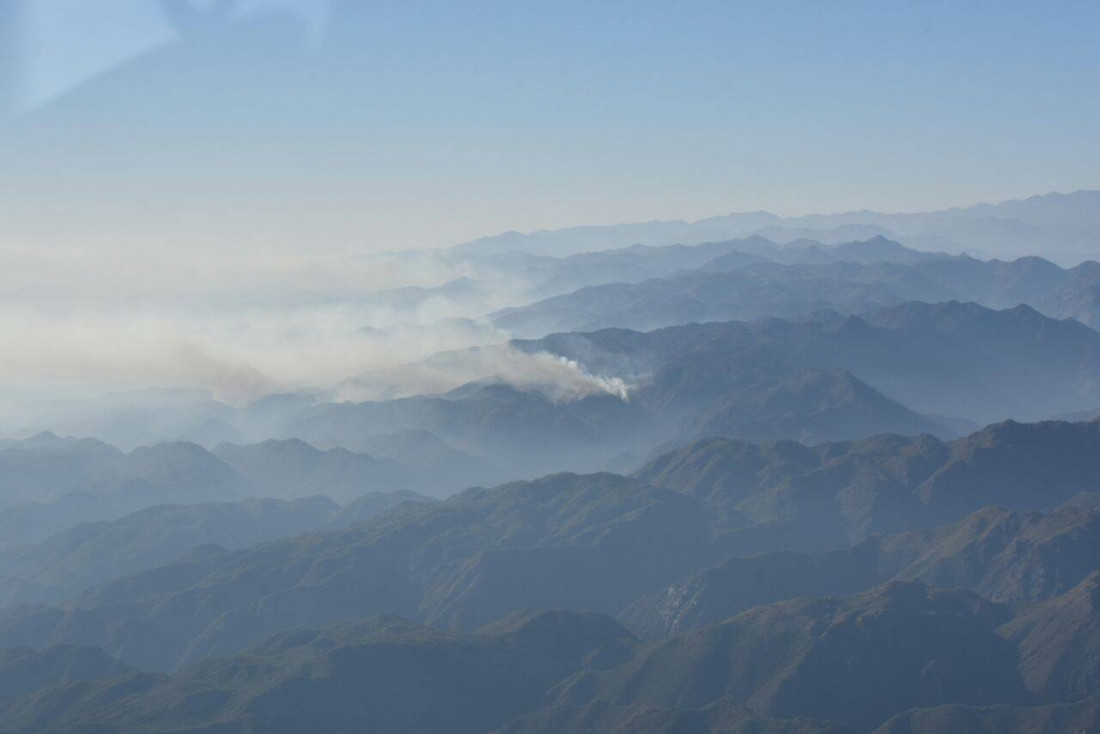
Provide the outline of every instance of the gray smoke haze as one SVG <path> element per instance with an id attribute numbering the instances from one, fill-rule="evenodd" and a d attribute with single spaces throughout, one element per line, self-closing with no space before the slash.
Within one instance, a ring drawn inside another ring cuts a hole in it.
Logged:
<path id="1" fill-rule="evenodd" d="M 572 400 L 600 392 L 627 398 L 628 386 L 616 377 L 589 373 L 581 364 L 548 354 L 529 354 L 506 346 L 510 335 L 484 317 L 490 312 L 514 303 L 526 286 L 515 278 L 501 279 L 443 251 L 380 253 L 367 255 L 275 253 L 244 248 L 224 255 L 202 252 L 144 254 L 130 250 L 92 253 L 80 249 L 25 247 L 6 242 L 1 248 L 9 267 L 0 272 L 0 421 L 0 431 L 10 434 L 28 430 L 35 415 L 64 415 L 57 405 L 121 392 L 159 388 L 197 389 L 226 404 L 241 406 L 273 393 L 306 392 L 324 399 L 359 401 L 447 391 L 474 380 L 497 379 L 524 389 L 538 390 L 553 400 Z"/>

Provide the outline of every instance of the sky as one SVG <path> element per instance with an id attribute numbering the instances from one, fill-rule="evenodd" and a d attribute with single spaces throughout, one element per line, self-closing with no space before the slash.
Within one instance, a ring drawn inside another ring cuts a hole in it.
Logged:
<path id="1" fill-rule="evenodd" d="M 166 9 L 210 10 L 214 0 L 0 0 L 11 8 L 23 5 L 17 75 L 18 114 L 8 120 L 0 179 L 9 229 L 26 242 L 65 246 L 128 242 L 137 247 L 306 247 L 356 251 L 444 246 L 499 232 L 585 224 L 703 216 L 760 209 L 789 214 L 866 209 L 911 211 L 1094 187 L 1100 164 L 1100 4 L 1093 2 L 816 2 L 770 1 L 592 2 L 242 0 L 225 12 L 173 23 Z"/>

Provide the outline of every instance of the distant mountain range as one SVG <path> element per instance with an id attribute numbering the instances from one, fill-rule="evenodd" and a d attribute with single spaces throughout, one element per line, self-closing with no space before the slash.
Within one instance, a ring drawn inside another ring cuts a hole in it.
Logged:
<path id="1" fill-rule="evenodd" d="M 400 490 L 418 486 L 412 470 L 390 459 L 377 459 L 370 455 L 339 448 L 322 451 L 298 439 L 278 440 L 270 439 L 258 445 L 219 444 L 212 453 L 244 476 L 266 496 L 288 499 L 322 495 L 342 503 L 354 500 L 369 490 Z"/>
<path id="2" fill-rule="evenodd" d="M 782 247 L 757 237 L 688 249 L 726 250 L 713 259 L 647 279 L 617 279 L 588 285 L 529 304 L 503 310 L 491 316 L 497 325 L 519 336 L 538 336 L 557 331 L 586 331 L 615 327 L 645 330 L 693 322 L 804 316 L 824 308 L 853 313 L 909 301 L 973 301 L 997 309 L 1026 304 L 1056 318 L 1074 318 L 1092 327 L 1100 323 L 1100 263 L 1088 260 L 1068 270 L 1033 255 L 1006 262 L 921 252 L 880 237 L 826 247 L 816 242 L 797 241 Z M 595 254 L 609 260 L 621 252 L 624 259 L 629 250 Z"/>
<path id="3" fill-rule="evenodd" d="M 401 463 L 339 448 L 322 451 L 299 440 L 273 441 L 247 446 L 221 444 L 213 453 L 193 443 L 177 442 L 142 447 L 128 453 L 94 439 L 74 439 L 42 434 L 20 441 L 6 441 L 0 450 L 0 549 L 31 545 L 82 523 L 113 520 L 147 508 L 166 505 L 180 506 L 179 513 L 190 513 L 181 506 L 236 508 L 246 518 L 251 511 L 274 510 L 279 504 L 260 504 L 248 509 L 239 502 L 248 498 L 275 498 L 295 500 L 324 496 L 330 505 L 335 500 L 350 507 L 372 493 L 394 493 L 432 486 L 431 474 L 421 475 Z M 242 538 L 251 537 L 242 529 Z"/>
<path id="4" fill-rule="evenodd" d="M 76 596 L 90 587 L 175 560 L 202 547 L 240 548 L 321 529 L 333 529 L 359 523 L 409 502 L 430 502 L 429 498 L 410 492 L 369 492 L 342 507 L 324 496 L 292 500 L 264 499 L 184 505 L 156 505 L 113 520 L 81 523 L 60 531 L 38 543 L 22 545 L 0 551 L 0 606 L 31 603 L 57 603 Z"/>
<path id="5" fill-rule="evenodd" d="M 829 243 L 880 234 L 918 249 L 986 253 L 1006 258 L 1033 254 L 1048 257 L 1068 266 L 1097 256 L 1100 249 L 1100 191 L 1079 191 L 1068 194 L 1055 193 L 995 204 L 985 204 L 921 213 L 882 213 L 866 211 L 784 218 L 767 212 L 738 213 L 703 219 L 695 222 L 673 221 L 570 228 L 526 234 L 511 232 L 474 241 L 455 248 L 459 253 L 480 255 L 519 252 L 541 255 L 560 256 L 638 245 L 692 244 L 744 237 L 757 233 L 781 240 L 809 238 Z"/>
<path id="6" fill-rule="evenodd" d="M 658 457 L 634 475 L 642 481 L 686 493 L 705 503 L 711 511 L 771 525 L 774 532 L 790 525 L 791 533 L 778 535 L 781 544 L 825 547 L 862 541 L 872 534 L 938 526 L 990 504 L 1020 510 L 1048 508 L 1080 497 L 1081 490 L 1094 488 L 1100 467 L 1100 456 L 1093 453 L 1100 444 L 1100 422 L 1019 424 L 1010 420 L 948 443 L 929 436 L 878 436 L 863 441 L 830 443 L 809 447 L 790 441 L 759 445 L 737 440 L 706 439 Z"/>
<path id="7" fill-rule="evenodd" d="M 9 443 L 0 452 L 0 527 L 5 529 L 0 546 L 6 547 L 40 540 L 53 533 L 80 522 L 113 518 L 156 504 L 234 501 L 258 494 L 249 480 L 226 464 L 200 447 L 190 443 L 170 443 L 138 448 L 128 454 L 94 439 L 62 439 L 47 433 L 22 441 Z"/>
<path id="8" fill-rule="evenodd" d="M 497 467 L 503 476 L 529 477 L 560 470 L 622 469 L 638 463 L 652 448 L 715 435 L 761 440 L 791 438 L 807 442 L 860 438 L 880 433 L 959 435 L 979 424 L 1011 417 L 1034 420 L 1080 411 L 1082 406 L 1100 406 L 1100 334 L 1078 323 L 1051 319 L 1026 306 L 998 312 L 972 303 L 951 302 L 940 304 L 905 303 L 848 317 L 828 310 L 804 319 L 683 325 L 644 333 L 614 329 L 588 333 L 555 334 L 541 340 L 512 342 L 512 347 L 534 357 L 545 353 L 568 360 L 596 378 L 618 378 L 631 387 L 627 403 L 611 392 L 569 400 L 489 379 L 444 394 L 359 403 L 320 404 L 286 417 L 279 431 L 317 445 L 369 446 L 391 435 L 431 435 L 463 454 Z"/>
<path id="9" fill-rule="evenodd" d="M 580 361 L 593 373 L 640 376 L 633 402 L 663 405 L 712 403 L 717 396 L 735 386 L 752 384 L 756 380 L 775 380 L 795 368 L 842 369 L 912 409 L 925 413 L 955 416 L 984 422 L 1011 416 L 1023 419 L 1042 418 L 1100 402 L 1093 375 L 1100 371 L 1100 334 L 1078 323 L 1048 318 L 1025 306 L 997 312 L 971 303 L 952 302 L 934 305 L 910 303 L 870 312 L 859 317 L 826 312 L 801 321 L 768 320 L 753 324 L 734 322 L 672 327 L 642 334 L 621 330 L 555 335 L 534 342 L 516 342 L 525 351 L 544 350 Z"/>

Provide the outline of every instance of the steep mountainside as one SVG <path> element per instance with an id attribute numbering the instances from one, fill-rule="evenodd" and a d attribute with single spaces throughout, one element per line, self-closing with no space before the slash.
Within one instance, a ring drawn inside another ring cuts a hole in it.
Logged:
<path id="1" fill-rule="evenodd" d="M 727 621 L 673 638 L 643 651 L 633 660 L 609 671 L 580 674 L 560 686 L 556 701 L 576 705 L 602 699 L 616 705 L 643 703 L 655 706 L 697 708 L 725 699 L 744 704 L 765 715 L 780 717 L 807 716 L 833 721 L 865 731 L 908 708 L 946 703 L 985 704 L 1027 702 L 1028 695 L 1015 668 L 1016 650 L 994 632 L 1009 612 L 964 591 L 932 591 L 917 582 L 897 582 L 854 597 L 793 600 L 751 610 Z"/>
<path id="2" fill-rule="evenodd" d="M 265 495 L 285 499 L 323 495 L 342 503 L 353 500 L 369 491 L 391 491 L 409 489 L 414 485 L 413 473 L 401 464 L 340 448 L 321 451 L 299 439 L 271 440 L 252 445 L 220 444 L 213 453 L 265 491 Z"/>
<path id="3" fill-rule="evenodd" d="M 248 500 L 238 503 L 208 503 L 189 505 L 159 505 L 110 521 L 80 524 L 49 538 L 41 543 L 0 552 L 0 575 L 5 581 L 5 593 L 0 598 L 0 604 L 29 603 L 56 603 L 76 595 L 88 588 L 135 572 L 167 563 L 201 546 L 210 544 L 229 548 L 243 547 L 278 538 L 292 536 L 325 526 L 341 510 L 337 504 L 323 496 L 295 501 L 269 500 Z"/>
<path id="4" fill-rule="evenodd" d="M 27 607 L 0 612 L 0 644 L 40 646 L 56 642 L 105 644 L 107 652 L 145 668 L 166 669 L 213 655 L 234 653 L 274 633 L 299 626 L 320 627 L 373 614 L 396 614 L 443 626 L 471 629 L 517 609 L 563 607 L 618 614 L 632 602 L 733 557 L 786 548 L 840 548 L 884 529 L 903 531 L 953 521 L 989 503 L 1025 511 L 1060 503 L 1096 475 L 1100 424 L 1004 424 L 948 445 L 930 438 L 881 437 L 865 442 L 808 446 L 792 443 L 758 445 L 713 440 L 658 460 L 641 474 L 646 482 L 609 474 L 565 475 L 464 492 L 440 504 L 406 503 L 362 525 L 234 550 L 203 547 L 188 556 L 97 588 L 63 608 Z M 874 572 L 846 570 L 842 558 L 830 560 L 840 574 L 869 583 L 899 575 L 952 585 L 967 585 L 1012 602 L 1046 598 L 1079 581 L 1095 552 L 1095 516 L 1069 507 L 1049 516 L 988 512 L 954 528 L 884 541 L 869 557 Z M 828 588 L 797 589 L 797 579 L 830 578 L 818 561 L 791 560 L 790 584 L 775 593 L 837 593 Z M 982 563 L 964 562 L 977 553 Z"/>
<path id="5" fill-rule="evenodd" d="M 912 710 L 894 717 L 877 729 L 873 734 L 916 734 L 920 732 L 967 732 L 971 734 L 1080 734 L 1094 731 L 1100 728 L 1100 694 L 1075 703 L 1027 707 L 1000 705 L 979 707 L 958 705 L 947 705 Z"/>
<path id="6" fill-rule="evenodd" d="M 801 596 L 828 596 L 854 594 L 892 579 L 918 580 L 939 588 L 971 588 L 990 600 L 1018 605 L 1051 599 L 1072 589 L 1100 565 L 1100 515 L 1074 508 L 1062 508 L 1047 514 L 1038 512 L 1014 513 L 990 506 L 942 529 L 873 537 L 851 548 L 815 554 L 781 551 L 729 560 L 638 600 L 620 614 L 620 620 L 643 638 L 659 638 L 712 624 L 751 608 Z"/>
<path id="7" fill-rule="evenodd" d="M 508 480 L 503 471 L 485 458 L 459 450 L 438 436 L 426 430 L 408 429 L 393 433 L 368 436 L 356 448 L 380 459 L 389 459 L 408 467 L 413 473 L 420 491 L 443 497 L 458 490 L 474 486 L 491 486 Z"/>
<path id="8" fill-rule="evenodd" d="M 22 731 L 169 730 L 294 731 L 305 717 L 322 730 L 341 731 L 357 720 L 391 731 L 594 731 L 697 731 L 866 732 L 880 725 L 897 732 L 910 721 L 1006 720 L 1055 727 L 1092 714 L 1069 703 L 1090 695 L 1098 683 L 1097 568 L 1100 563 L 1100 516 L 1084 507 L 1098 469 L 1100 423 L 1007 423 L 955 441 L 895 436 L 811 446 L 789 441 L 762 444 L 708 439 L 657 458 L 636 477 L 566 474 L 465 492 L 439 503 L 406 493 L 367 496 L 338 511 L 329 500 L 310 501 L 325 530 L 232 550 L 199 543 L 210 534 L 241 543 L 241 533 L 295 532 L 308 518 L 287 501 L 157 508 L 119 522 L 90 524 L 57 537 L 26 557 L 5 555 L 32 570 L 23 580 L 66 583 L 108 572 L 95 559 L 141 570 L 94 588 L 61 607 L 29 606 L 0 610 L 0 646 L 48 649 L 59 644 L 101 647 L 89 675 L 35 662 L 40 653 L 18 652 L 43 673 L 0 704 L 0 730 Z M 616 616 L 653 642 L 645 645 L 605 617 L 567 613 L 514 615 L 521 609 L 584 609 Z M 176 671 L 170 678 L 125 667 Z M 1059 709 L 1030 708 L 1045 703 L 1068 704 Z"/>
<path id="9" fill-rule="evenodd" d="M 599 701 L 583 706 L 550 706 L 517 718 L 498 730 L 498 734 L 707 734 L 714 731 L 730 734 L 851 734 L 851 730 L 838 724 L 816 721 L 803 717 L 781 720 L 760 715 L 749 708 L 723 700 L 702 708 L 661 708 L 648 705 L 618 706 Z"/>
<path id="10" fill-rule="evenodd" d="M 6 731 L 114 731 L 325 732 L 338 733 L 356 731 L 478 733 L 490 731 L 520 713 L 538 706 L 550 687 L 578 669 L 600 669 L 624 660 L 635 643 L 630 634 L 605 617 L 568 612 L 542 612 L 517 615 L 473 634 L 447 633 L 389 616 L 334 627 L 321 632 L 301 630 L 276 636 L 241 655 L 202 663 L 167 679 L 138 674 L 90 685 L 61 681 L 27 700 L 18 701 L 2 714 Z"/>
<path id="11" fill-rule="evenodd" d="M 342 531 L 312 534 L 232 552 L 206 547 L 173 563 L 133 575 L 92 591 L 67 608 L 29 607 L 0 611 L 0 644 L 44 645 L 52 641 L 95 641 L 120 658 L 148 668 L 164 669 L 208 656 L 236 652 L 276 632 L 301 626 L 318 627 L 380 613 L 397 614 L 441 625 L 471 629 L 517 609 L 563 607 L 616 613 L 633 599 L 718 560 L 720 551 L 712 542 L 708 512 L 688 497 L 625 478 L 607 474 L 587 476 L 563 475 L 486 490 L 470 490 L 440 504 L 406 504 L 371 522 Z"/>
<path id="12" fill-rule="evenodd" d="M 1001 634 L 1019 647 L 1020 653 L 1020 670 L 1027 685 L 1044 701 L 1071 701 L 1093 695 L 1100 687 L 1100 569 L 1092 573 L 1071 590 L 1064 594 L 1030 608 L 1002 628 Z"/>
<path id="13" fill-rule="evenodd" d="M 140 510 L 161 505 L 181 505 L 238 502 L 248 497 L 298 499 L 324 495 L 345 504 L 371 492 L 404 490 L 425 484 L 434 489 L 428 478 L 392 460 L 380 459 L 343 449 L 321 451 L 299 440 L 273 441 L 244 446 L 223 444 L 213 453 L 195 444 L 179 442 L 140 447 L 128 453 L 91 439 L 61 439 L 54 436 L 41 436 L 7 444 L 0 455 L 0 550 L 36 544 L 83 523 L 113 521 Z"/>
<path id="14" fill-rule="evenodd" d="M 791 442 L 757 445 L 735 440 L 708 439 L 662 455 L 637 472 L 639 479 L 688 494 L 721 511 L 736 512 L 759 522 L 795 525 L 810 538 L 836 543 L 840 537 L 858 541 L 873 533 L 938 526 L 990 504 L 1021 510 L 1050 507 L 1066 502 L 1083 488 L 1094 486 L 1100 467 L 1100 422 L 1020 424 L 1009 420 L 948 443 L 929 437 L 880 436 L 863 441 L 822 444 L 811 448 Z"/>

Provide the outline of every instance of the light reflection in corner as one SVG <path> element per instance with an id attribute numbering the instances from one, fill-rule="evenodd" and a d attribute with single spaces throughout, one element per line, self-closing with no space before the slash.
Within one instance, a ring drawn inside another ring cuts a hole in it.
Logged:
<path id="1" fill-rule="evenodd" d="M 18 103 L 20 71 L 19 67 L 21 54 L 20 45 L 21 0 L 0 0 L 0 116 L 11 114 L 15 109 Z"/>
<path id="2" fill-rule="evenodd" d="M 76 3 L 71 0 L 0 0 L 0 116 L 31 110 L 113 68 L 184 37 L 213 32 L 236 22 L 273 14 L 291 18 L 303 28 L 314 43 L 321 39 L 328 19 L 330 0 L 111 0 L 98 0 Z"/>

